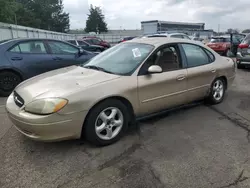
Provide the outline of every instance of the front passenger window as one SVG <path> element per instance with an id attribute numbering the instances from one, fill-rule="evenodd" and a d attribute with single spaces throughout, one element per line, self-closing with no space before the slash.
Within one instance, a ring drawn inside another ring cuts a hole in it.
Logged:
<path id="1" fill-rule="evenodd" d="M 178 57 L 176 48 L 173 46 L 169 46 L 171 47 L 166 47 L 162 49 L 157 52 L 157 57 L 155 63 L 155 64 L 160 66 L 164 72 L 180 69 L 181 67 L 180 61 Z"/>
<path id="2" fill-rule="evenodd" d="M 60 54 L 67 55 L 74 54 L 78 53 L 79 50 L 77 50 L 79 49 L 66 43 L 61 42 L 57 41 L 48 41 L 48 44 L 51 49 L 53 55 L 54 54 Z"/>
<path id="3" fill-rule="evenodd" d="M 148 60 L 145 63 L 142 69 L 140 74 L 144 74 L 145 71 L 152 65 L 157 65 L 161 67 L 163 72 L 171 71 L 180 69 L 181 68 L 182 68 L 181 60 L 179 58 L 177 51 L 177 47 L 173 45 L 173 46 L 164 47 L 160 49 L 150 56 Z"/>

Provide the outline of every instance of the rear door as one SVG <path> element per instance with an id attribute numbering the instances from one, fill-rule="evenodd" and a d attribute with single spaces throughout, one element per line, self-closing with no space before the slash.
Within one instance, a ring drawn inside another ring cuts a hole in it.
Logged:
<path id="1" fill-rule="evenodd" d="M 49 54 L 45 44 L 44 41 L 40 40 L 30 40 L 28 41 L 20 42 L 11 47 L 6 53 L 6 56 L 11 63 L 12 63 L 14 67 L 22 71 L 22 72 L 25 77 L 25 79 L 45 72 L 49 70 L 50 64 L 52 60 L 52 56 Z"/>
<path id="2" fill-rule="evenodd" d="M 52 69 L 56 69 L 69 66 L 74 65 L 80 64 L 86 62 L 89 58 L 87 54 L 84 54 L 80 56 L 78 55 L 79 51 L 79 48 L 76 47 L 67 43 L 60 41 L 48 40 L 47 43 L 49 49 L 52 55 L 53 62 L 50 67 Z"/>
<path id="3" fill-rule="evenodd" d="M 215 59 L 214 55 L 208 50 L 200 46 L 193 44 L 181 44 L 182 48 L 182 53 L 183 51 L 185 55 L 188 68 L 187 69 L 187 80 L 188 100 L 189 102 L 200 99 L 204 98 L 208 92 L 212 82 L 216 76 L 217 71 L 213 63 Z"/>

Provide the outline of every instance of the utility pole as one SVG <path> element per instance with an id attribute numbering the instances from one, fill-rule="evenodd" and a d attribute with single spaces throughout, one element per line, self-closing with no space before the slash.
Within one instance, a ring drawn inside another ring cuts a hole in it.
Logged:
<path id="1" fill-rule="evenodd" d="M 218 34 L 220 31 L 220 24 L 218 24 Z"/>

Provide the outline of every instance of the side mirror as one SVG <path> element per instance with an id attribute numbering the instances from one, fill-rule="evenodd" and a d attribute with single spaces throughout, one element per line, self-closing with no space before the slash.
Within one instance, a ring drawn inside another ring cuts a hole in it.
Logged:
<path id="1" fill-rule="evenodd" d="M 79 56 L 83 55 L 85 51 L 84 50 L 83 48 L 79 48 L 78 54 Z"/>
<path id="2" fill-rule="evenodd" d="M 152 74 L 157 73 L 161 73 L 162 72 L 162 68 L 160 66 L 156 65 L 153 65 L 148 68 L 148 73 Z"/>

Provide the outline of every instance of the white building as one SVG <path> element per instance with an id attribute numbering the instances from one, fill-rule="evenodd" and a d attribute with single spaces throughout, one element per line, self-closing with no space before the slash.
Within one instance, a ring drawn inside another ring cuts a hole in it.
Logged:
<path id="1" fill-rule="evenodd" d="M 194 35 L 195 33 L 199 33 L 201 37 L 202 36 L 204 35 L 208 36 L 212 36 L 213 32 L 213 30 L 205 30 L 205 23 L 196 23 L 178 22 L 162 21 L 156 20 L 153 20 L 149 21 L 142 21 L 141 24 L 142 32 L 144 35 L 149 34 L 159 33 L 164 32 L 171 33 L 176 32 L 185 33 L 188 35 Z"/>

